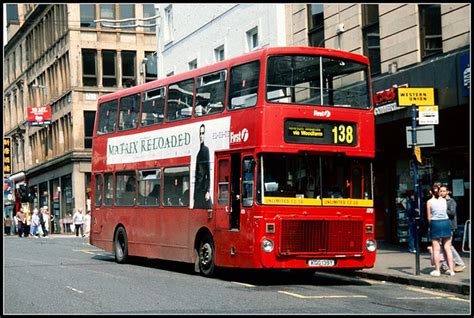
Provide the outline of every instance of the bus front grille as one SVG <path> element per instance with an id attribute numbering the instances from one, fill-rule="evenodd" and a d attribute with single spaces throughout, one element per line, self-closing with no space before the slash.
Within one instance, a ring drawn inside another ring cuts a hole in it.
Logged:
<path id="1" fill-rule="evenodd" d="M 362 253 L 363 239 L 363 221 L 331 220 L 282 220 L 281 225 L 280 250 L 280 254 L 284 255 L 301 254 L 305 254 L 309 253 L 313 254 L 340 253 Z"/>

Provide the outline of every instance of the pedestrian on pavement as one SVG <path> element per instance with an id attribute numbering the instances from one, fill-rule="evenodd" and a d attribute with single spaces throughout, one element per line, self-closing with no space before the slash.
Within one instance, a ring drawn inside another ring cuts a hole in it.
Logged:
<path id="1" fill-rule="evenodd" d="M 440 256 L 441 242 L 443 245 L 448 263 L 449 268 L 445 273 L 451 276 L 455 276 L 453 265 L 453 256 L 451 250 L 451 244 L 452 238 L 451 227 L 447 213 L 447 206 L 446 199 L 440 196 L 439 192 L 440 186 L 435 184 L 431 187 L 432 197 L 427 203 L 427 217 L 430 227 L 431 238 L 435 265 L 435 269 L 429 274 L 432 276 L 440 276 Z"/>
<path id="2" fill-rule="evenodd" d="M 91 218 L 90 211 L 87 211 L 86 215 L 84 217 L 84 223 L 83 223 L 85 235 L 87 237 L 89 237 L 90 233 Z"/>
<path id="3" fill-rule="evenodd" d="M 20 208 L 16 215 L 18 222 L 18 233 L 19 237 L 26 236 L 27 236 L 26 232 L 25 231 L 25 220 L 26 216 L 23 210 L 23 208 Z"/>
<path id="4" fill-rule="evenodd" d="M 16 215 L 16 212 L 15 215 L 13 217 L 14 231 L 14 235 L 17 235 L 18 233 L 18 219 Z"/>
<path id="5" fill-rule="evenodd" d="M 43 209 L 42 217 L 43 221 L 42 225 L 41 225 L 43 229 L 44 235 L 45 239 L 46 238 L 48 237 L 49 229 L 49 216 L 48 207 L 46 206 L 44 206 Z M 41 222 L 41 217 L 40 220 Z"/>
<path id="6" fill-rule="evenodd" d="M 12 221 L 9 214 L 7 214 L 5 219 L 4 220 L 5 230 L 5 234 L 9 236 L 11 233 L 11 227 Z"/>
<path id="7" fill-rule="evenodd" d="M 79 236 L 79 231 L 80 229 L 81 236 L 84 237 L 83 228 L 83 217 L 82 208 L 78 208 L 75 213 L 73 217 L 73 222 L 75 226 L 75 229 L 76 237 Z"/>
<path id="8" fill-rule="evenodd" d="M 440 188 L 440 196 L 445 198 L 447 202 L 447 212 L 449 220 L 451 224 L 452 235 L 453 239 L 457 229 L 457 218 L 456 211 L 457 205 L 455 200 L 449 195 L 450 191 L 446 185 L 442 185 Z M 451 250 L 453 255 L 454 269 L 455 272 L 459 272 L 465 269 L 465 265 L 462 259 L 457 251 L 453 245 L 451 245 Z M 445 262 L 441 262 L 441 269 L 447 270 L 448 267 L 445 260 Z"/>
<path id="9" fill-rule="evenodd" d="M 31 213 L 28 209 L 25 214 L 25 232 L 24 236 L 29 238 L 32 237 L 31 230 Z"/>
<path id="10" fill-rule="evenodd" d="M 40 220 L 38 214 L 39 213 L 37 208 L 36 207 L 33 211 L 33 214 L 31 218 L 31 234 L 32 234 L 34 238 L 39 238 L 39 232 Z"/>
<path id="11" fill-rule="evenodd" d="M 409 229 L 409 240 L 408 238 L 409 252 L 412 253 L 416 253 L 415 243 L 416 233 L 416 225 L 415 221 L 416 215 L 415 202 L 414 191 L 410 189 L 407 193 L 405 206 L 406 210 L 407 218 Z"/>

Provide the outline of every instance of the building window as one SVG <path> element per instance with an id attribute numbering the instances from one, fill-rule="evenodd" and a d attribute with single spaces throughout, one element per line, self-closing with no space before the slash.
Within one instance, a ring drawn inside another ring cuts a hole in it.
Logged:
<path id="1" fill-rule="evenodd" d="M 93 148 L 92 147 L 93 132 L 95 119 L 95 111 L 84 111 L 84 148 L 89 149 Z"/>
<path id="2" fill-rule="evenodd" d="M 188 63 L 189 70 L 197 69 L 197 59 L 196 59 L 192 60 L 192 61 Z"/>
<path id="3" fill-rule="evenodd" d="M 96 50 L 82 49 L 82 53 L 83 75 L 83 86 L 97 86 L 96 60 Z"/>
<path id="4" fill-rule="evenodd" d="M 133 4 L 119 4 L 119 18 L 120 20 L 127 19 L 134 19 L 135 17 L 135 5 Z M 135 21 L 128 21 L 120 23 L 121 27 L 125 28 L 126 29 L 131 30 L 135 28 Z"/>
<path id="5" fill-rule="evenodd" d="M 136 85 L 136 74 L 135 70 L 136 58 L 136 52 L 132 51 L 122 51 L 121 55 L 122 59 L 122 86 L 125 87 L 131 87 Z"/>
<path id="6" fill-rule="evenodd" d="M 164 27 L 164 39 L 165 43 L 169 41 L 172 41 L 173 37 L 172 38 L 173 26 L 173 16 L 172 7 L 171 5 L 165 8 L 164 16 L 165 20 Z"/>
<path id="7" fill-rule="evenodd" d="M 7 13 L 7 26 L 12 23 L 19 23 L 18 6 L 17 4 L 8 4 L 6 5 Z"/>
<path id="8" fill-rule="evenodd" d="M 94 22 L 96 15 L 96 5 L 94 4 L 80 4 L 80 26 L 83 27 L 90 28 L 94 28 L 96 27 L 96 23 Z"/>
<path id="9" fill-rule="evenodd" d="M 116 85 L 116 72 L 115 68 L 116 64 L 116 51 L 111 51 L 105 50 L 101 52 L 103 53 L 102 54 L 103 76 L 102 77 L 103 86 L 106 87 L 115 87 Z"/>
<path id="10" fill-rule="evenodd" d="M 145 82 L 149 82 L 157 79 L 157 55 L 153 52 L 145 52 L 145 59 L 146 57 L 145 66 Z"/>
<path id="11" fill-rule="evenodd" d="M 100 7 L 100 18 L 102 19 L 106 19 L 115 20 L 115 8 L 114 4 L 101 4 Z M 102 28 L 109 28 L 115 24 L 113 23 L 108 23 L 102 22 L 101 24 Z"/>
<path id="12" fill-rule="evenodd" d="M 441 19 L 441 12 L 439 3 L 432 5 L 419 5 L 420 19 L 420 29 L 421 51 L 422 58 L 442 53 L 442 42 Z"/>
<path id="13" fill-rule="evenodd" d="M 248 51 L 251 51 L 255 49 L 259 46 L 258 35 L 258 27 L 254 27 L 254 28 L 246 32 L 247 42 L 248 47 Z"/>
<path id="14" fill-rule="evenodd" d="M 371 74 L 378 74 L 381 72 L 380 45 L 379 22 L 378 4 L 368 4 L 366 5 L 362 5 L 362 17 L 363 25 L 362 29 L 363 35 L 363 43 L 364 55 L 369 57 L 371 69 Z"/>
<path id="15" fill-rule="evenodd" d="M 222 45 L 215 49 L 214 48 L 214 52 L 215 62 L 223 61 L 225 58 L 224 49 L 224 45 Z"/>
<path id="16" fill-rule="evenodd" d="M 154 4 L 143 4 L 143 17 L 146 18 L 152 17 L 156 15 L 155 7 Z M 144 31 L 147 32 L 156 32 L 156 26 L 151 26 L 147 27 L 144 27 Z M 153 20 L 145 20 L 143 24 L 146 25 L 155 25 L 156 23 L 156 19 L 151 19 Z"/>
<path id="17" fill-rule="evenodd" d="M 20 69 L 20 73 L 23 69 L 22 60 L 22 45 L 20 45 L 19 48 L 18 60 L 18 64 Z"/>
<path id="18" fill-rule="evenodd" d="M 309 24 L 308 29 L 309 45 L 315 47 L 324 47 L 324 4 L 309 4 L 308 7 L 308 18 Z"/>

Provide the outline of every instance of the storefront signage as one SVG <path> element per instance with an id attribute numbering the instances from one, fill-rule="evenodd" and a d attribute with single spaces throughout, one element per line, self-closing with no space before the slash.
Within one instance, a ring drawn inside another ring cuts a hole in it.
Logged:
<path id="1" fill-rule="evenodd" d="M 11 137 L 4 137 L 4 174 L 6 175 L 10 175 L 11 173 L 11 160 L 12 156 L 11 155 Z"/>
<path id="2" fill-rule="evenodd" d="M 38 126 L 47 125 L 51 124 L 51 108 L 50 104 L 45 106 L 39 106 L 29 107 L 28 110 L 28 121 L 31 126 Z"/>
<path id="3" fill-rule="evenodd" d="M 398 96 L 398 106 L 410 106 L 414 105 L 419 106 L 431 106 L 435 105 L 435 92 L 434 88 L 397 88 Z"/>
<path id="4" fill-rule="evenodd" d="M 383 91 L 378 91 L 380 92 L 375 93 L 373 99 L 375 107 L 391 103 L 395 103 L 397 100 L 397 96 L 396 92 L 397 88 L 407 88 L 409 84 L 403 84 L 401 85 L 394 85 L 390 88 Z"/>
<path id="5" fill-rule="evenodd" d="M 469 96 L 470 86 L 470 55 L 468 51 L 460 56 L 460 69 L 462 88 L 461 87 L 462 96 L 465 97 Z"/>
<path id="6" fill-rule="evenodd" d="M 317 122 L 313 122 L 290 120 L 285 121 L 285 133 L 284 137 L 286 142 L 292 143 L 315 144 L 325 144 L 349 146 L 355 146 L 357 143 L 357 129 L 355 124 L 343 122 L 329 122 L 325 121 Z"/>
<path id="7" fill-rule="evenodd" d="M 400 85 L 394 85 L 390 88 L 383 91 L 379 91 L 373 95 L 373 101 L 375 106 L 374 113 L 375 116 L 402 109 L 405 109 L 402 107 L 398 107 L 397 102 L 397 96 L 396 91 L 398 87 L 408 87 L 408 84 L 404 84 Z"/>
<path id="8" fill-rule="evenodd" d="M 419 124 L 422 125 L 436 125 L 439 123 L 438 106 L 421 106 L 418 108 L 419 114 Z"/>

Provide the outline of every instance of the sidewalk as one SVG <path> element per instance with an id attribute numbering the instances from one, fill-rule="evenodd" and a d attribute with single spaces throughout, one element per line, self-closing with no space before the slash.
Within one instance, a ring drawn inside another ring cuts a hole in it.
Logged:
<path id="1" fill-rule="evenodd" d="M 470 253 L 463 253 L 460 248 L 455 247 L 460 254 L 466 266 L 462 272 L 457 272 L 454 277 L 443 274 L 439 277 L 430 276 L 430 272 L 435 268 L 431 264 L 429 252 L 424 248 L 420 248 L 420 275 L 416 275 L 416 254 L 409 253 L 406 247 L 378 241 L 377 257 L 374 268 L 370 269 L 359 270 L 354 273 L 358 276 L 378 280 L 383 280 L 397 283 L 444 290 L 451 292 L 468 295 L 470 294 Z"/>

